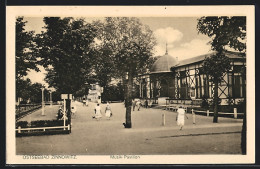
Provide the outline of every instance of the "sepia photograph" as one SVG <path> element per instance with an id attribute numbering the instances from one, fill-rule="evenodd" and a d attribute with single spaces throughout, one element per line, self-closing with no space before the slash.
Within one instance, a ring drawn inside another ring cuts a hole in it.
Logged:
<path id="1" fill-rule="evenodd" d="M 254 6 L 185 7 L 163 6 L 93 7 L 28 7 L 8 6 L 7 11 L 7 57 L 7 124 L 7 163 L 12 164 L 205 164 L 214 164 L 254 163 L 255 138 L 254 60 Z"/>

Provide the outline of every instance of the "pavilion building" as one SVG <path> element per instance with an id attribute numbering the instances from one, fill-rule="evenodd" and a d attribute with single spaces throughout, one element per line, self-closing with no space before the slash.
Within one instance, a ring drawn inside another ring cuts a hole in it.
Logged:
<path id="1" fill-rule="evenodd" d="M 166 50 L 165 55 L 160 57 L 154 64 L 150 70 L 150 71 L 145 74 L 140 75 L 138 78 L 139 84 L 139 90 L 140 98 L 153 100 L 159 104 L 165 104 L 165 99 L 190 101 L 193 104 L 201 104 L 203 98 L 207 98 L 209 100 L 213 99 L 214 85 L 210 80 L 210 77 L 204 73 L 203 74 L 202 68 L 204 59 L 213 55 L 215 52 L 183 60 L 178 61 L 178 59 L 170 56 Z M 221 105 L 237 104 L 242 101 L 245 96 L 243 96 L 243 90 L 245 90 L 246 79 L 243 79 L 242 72 L 241 70 L 246 63 L 246 59 L 240 53 L 236 52 L 226 52 L 225 54 L 230 58 L 231 62 L 231 69 L 222 76 L 222 80 L 219 85 L 218 92 L 219 97 L 221 100 Z"/>

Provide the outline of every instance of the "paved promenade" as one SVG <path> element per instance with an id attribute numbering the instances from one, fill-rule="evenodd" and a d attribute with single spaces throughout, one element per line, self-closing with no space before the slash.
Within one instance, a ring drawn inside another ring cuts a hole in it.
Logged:
<path id="1" fill-rule="evenodd" d="M 177 154 L 241 154 L 240 146 L 241 140 L 242 119 L 223 118 L 219 117 L 219 123 L 212 123 L 213 117 L 200 116 L 196 116 L 196 125 L 192 124 L 192 115 L 188 113 L 188 119 L 186 119 L 184 128 L 180 131 L 176 123 L 176 112 L 150 108 L 132 112 L 132 129 L 125 129 L 122 124 L 125 120 L 125 109 L 123 103 L 111 103 L 113 114 L 111 119 L 107 120 L 104 115 L 105 104 L 101 104 L 103 112 L 103 118 L 98 121 L 92 118 L 94 111 L 95 103 L 90 103 L 88 107 L 83 107 L 82 103 L 76 102 L 77 112 L 76 116 L 72 118 L 72 133 L 67 135 L 33 136 L 16 138 L 16 146 L 17 154 L 32 154 L 39 155 L 46 154 L 51 155 L 55 154 L 84 155 L 99 155 L 122 154 L 149 155 L 158 154 L 162 155 Z M 30 115 L 32 119 L 37 118 L 41 111 L 37 111 Z M 166 115 L 165 126 L 162 126 L 162 114 Z M 58 107 L 53 106 L 49 112 L 57 112 Z"/>

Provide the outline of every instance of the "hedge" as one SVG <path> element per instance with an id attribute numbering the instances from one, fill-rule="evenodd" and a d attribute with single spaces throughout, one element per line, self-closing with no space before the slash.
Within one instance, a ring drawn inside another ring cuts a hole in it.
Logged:
<path id="1" fill-rule="evenodd" d="M 20 126 L 22 128 L 30 128 L 45 127 L 63 126 L 64 125 L 64 121 L 62 120 L 39 120 L 35 121 L 31 121 L 31 123 L 30 123 L 26 121 L 20 121 L 16 122 L 16 129 Z M 66 119 L 65 123 L 66 127 L 68 125 L 68 121 Z"/>

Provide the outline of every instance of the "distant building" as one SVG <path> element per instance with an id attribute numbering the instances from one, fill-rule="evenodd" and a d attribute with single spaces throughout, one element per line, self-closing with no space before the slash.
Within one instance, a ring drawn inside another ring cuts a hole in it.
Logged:
<path id="1" fill-rule="evenodd" d="M 103 87 L 99 86 L 99 84 L 95 83 L 97 84 L 91 84 L 91 88 L 89 90 L 87 97 L 88 100 L 92 102 L 101 103 L 101 95 L 103 92 Z"/>
<path id="2" fill-rule="evenodd" d="M 166 51 L 165 55 L 160 57 L 154 64 L 149 72 L 145 74 L 140 75 L 138 80 L 139 82 L 140 98 L 145 98 L 156 99 L 159 104 L 165 104 L 165 99 L 188 100 L 192 100 L 196 104 L 200 104 L 203 97 L 209 98 L 209 100 L 213 98 L 213 83 L 209 79 L 211 78 L 202 72 L 202 64 L 205 57 L 209 57 L 215 53 L 212 53 L 199 56 L 184 60 L 178 61 L 178 59 L 171 56 Z M 225 54 L 230 58 L 231 62 L 231 70 L 225 73 L 221 82 L 219 85 L 218 94 L 221 101 L 221 105 L 236 104 L 241 101 L 242 101 L 245 96 L 243 96 L 243 90 L 246 90 L 245 83 L 242 83 L 244 79 L 242 79 L 241 69 L 246 63 L 245 57 L 242 57 L 240 53 L 236 52 L 226 52 Z M 173 71 L 170 71 L 171 67 L 173 67 Z"/>

